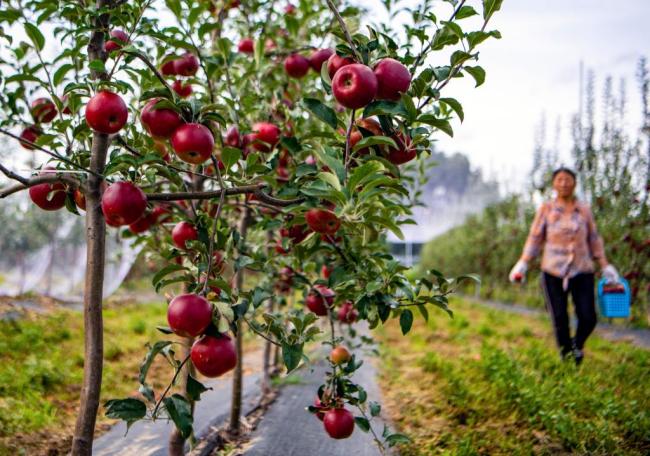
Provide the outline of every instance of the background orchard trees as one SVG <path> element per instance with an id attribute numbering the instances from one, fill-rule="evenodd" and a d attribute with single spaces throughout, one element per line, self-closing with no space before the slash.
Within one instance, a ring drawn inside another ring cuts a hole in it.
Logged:
<path id="1" fill-rule="evenodd" d="M 237 366 L 230 426 L 232 434 L 240 429 L 242 333 L 247 328 L 278 348 L 288 372 L 305 360 L 304 348 L 327 327 L 331 366 L 312 412 L 324 414 L 325 431 L 334 438 L 346 438 L 356 426 L 374 433 L 368 420 L 379 413 L 379 405 L 367 405 L 364 389 L 351 379 L 361 360 L 345 348 L 333 322 L 344 308 L 344 320 L 366 320 L 371 329 L 391 318 L 399 319 L 404 334 L 410 330 L 416 310 L 428 319 L 427 303 L 447 310 L 447 296 L 463 278 L 448 279 L 438 272 L 414 282 L 404 275 L 405 268 L 386 253 L 382 235 L 387 229 L 399 236 L 414 203 L 412 169 L 417 158 L 426 158 L 433 134 L 453 134 L 449 119 L 464 116 L 461 103 L 442 94 L 453 78 L 470 77 L 482 85 L 486 73 L 478 64 L 477 45 L 500 34 L 486 27 L 502 1 L 447 1 L 437 17 L 429 0 L 410 10 L 385 2 L 384 7 L 407 22 L 403 28 L 386 25 L 359 27 L 365 12 L 351 5 L 304 0 L 294 5 L 271 2 L 134 1 L 60 2 L 10 2 L 2 15 L 1 132 L 21 142 L 26 154 L 45 153 L 34 176 L 26 179 L 3 164 L 0 171 L 19 183 L 1 190 L 1 197 L 29 188 L 33 202 L 46 209 L 85 213 L 88 251 L 84 308 L 86 335 L 85 377 L 72 453 L 90 453 L 101 384 L 102 352 L 102 288 L 106 225 L 139 239 L 163 264 L 152 280 L 156 292 L 178 283 L 184 291 L 170 301 L 165 337 L 151 345 L 139 372 L 140 396 L 106 402 L 107 415 L 132 423 L 141 419 L 171 419 L 177 425 L 171 452 L 181 452 L 184 440 L 193 437 L 192 404 L 206 391 L 193 370 L 211 378 Z M 172 369 L 169 386 L 155 392 L 147 382 L 148 369 L 156 356 L 166 357 Z M 388 431 L 374 437 L 381 447 L 404 438 Z M 58 49 L 50 49 L 44 36 L 55 36 Z M 433 53 L 446 63 L 434 67 L 429 62 Z"/>

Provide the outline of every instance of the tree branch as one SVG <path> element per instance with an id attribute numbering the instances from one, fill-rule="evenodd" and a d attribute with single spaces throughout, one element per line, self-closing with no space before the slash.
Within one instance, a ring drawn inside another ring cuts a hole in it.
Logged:
<path id="1" fill-rule="evenodd" d="M 261 201 L 268 204 L 275 206 L 283 207 L 292 205 L 299 204 L 305 201 L 303 197 L 289 200 L 280 199 L 273 197 L 268 194 L 263 192 L 262 189 L 265 187 L 261 186 L 258 190 L 254 192 L 256 197 Z"/>
<path id="2" fill-rule="evenodd" d="M 154 74 L 161 83 L 173 94 L 174 92 L 170 85 L 167 82 L 162 75 L 155 66 L 147 57 L 140 53 L 136 51 L 123 50 L 122 52 L 128 54 L 132 55 L 136 57 L 142 61 Z"/>
<path id="3" fill-rule="evenodd" d="M 40 184 L 49 183 L 51 184 L 56 183 L 61 183 L 69 185 L 75 188 L 80 188 L 81 184 L 78 180 L 70 176 L 62 175 L 42 175 L 27 179 L 21 178 L 20 183 L 0 190 L 0 199 L 4 198 L 18 192 Z"/>
<path id="4" fill-rule="evenodd" d="M 147 194 L 148 201 L 167 201 L 190 200 L 205 200 L 209 199 L 220 198 L 222 193 L 221 189 L 218 190 L 202 192 L 183 192 L 161 193 L 153 193 Z M 255 193 L 266 186 L 266 184 L 256 184 L 230 188 L 225 189 L 226 195 L 233 195 Z"/>
<path id="5" fill-rule="evenodd" d="M 356 60 L 361 60 L 355 45 L 352 40 L 352 38 L 346 25 L 340 13 L 334 4 L 332 0 L 325 0 L 329 8 L 335 16 L 338 21 L 341 28 L 348 44 L 352 50 Z"/>

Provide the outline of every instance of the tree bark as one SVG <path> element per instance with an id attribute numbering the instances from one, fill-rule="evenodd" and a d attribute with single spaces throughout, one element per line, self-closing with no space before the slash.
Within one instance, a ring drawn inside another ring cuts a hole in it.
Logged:
<path id="1" fill-rule="evenodd" d="M 264 340 L 263 365 L 263 376 L 261 388 L 262 390 L 262 394 L 268 394 L 271 390 L 271 375 L 272 363 L 271 359 L 273 344 L 268 340 Z M 273 311 L 274 303 L 273 298 L 270 298 L 266 306 L 267 313 L 272 313 Z"/>
<path id="2" fill-rule="evenodd" d="M 92 451 L 92 443 L 100 396 L 103 362 L 103 323 L 102 308 L 104 273 L 106 227 L 100 205 L 100 179 L 93 175 L 88 176 L 88 190 L 86 194 L 86 226 L 87 256 L 84 295 L 84 373 L 80 410 L 76 424 L 71 453 L 74 456 L 90 455 Z M 109 140 L 106 134 L 94 133 L 91 154 L 91 170 L 101 174 L 104 169 Z"/>
<path id="3" fill-rule="evenodd" d="M 100 206 L 101 200 L 100 188 L 103 178 L 99 177 L 103 174 L 110 140 L 108 135 L 94 131 L 91 149 L 90 169 L 93 173 L 88 175 L 86 199 L 86 234 L 87 254 L 84 293 L 84 373 L 79 412 L 76 423 L 71 450 L 72 456 L 84 456 L 92 454 L 92 445 L 100 396 L 103 364 L 103 320 L 102 309 L 105 255 L 105 242 L 106 226 Z M 110 16 L 106 12 L 96 18 L 92 35 L 88 45 L 89 61 L 98 60 L 106 61 L 106 54 L 104 50 L 104 31 L 108 29 Z M 92 71 L 92 78 L 106 80 L 109 76 L 104 72 Z M 102 9 L 109 5 L 108 0 L 97 0 L 96 7 Z"/>
<path id="4" fill-rule="evenodd" d="M 240 318 L 237 322 L 237 333 L 235 342 L 238 361 L 234 372 L 232 393 L 231 410 L 229 426 L 229 432 L 234 435 L 238 434 L 240 430 L 241 404 L 242 403 L 243 359 L 243 326 Z M 245 244 L 248 227 L 250 219 L 250 208 L 245 208 L 241 216 L 238 227 L 242 244 Z M 243 289 L 244 277 L 244 269 L 242 268 L 236 272 L 236 285 L 238 290 Z"/>

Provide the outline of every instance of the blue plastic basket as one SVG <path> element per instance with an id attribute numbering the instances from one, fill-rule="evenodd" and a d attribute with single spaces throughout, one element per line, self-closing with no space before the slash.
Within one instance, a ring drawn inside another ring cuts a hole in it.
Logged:
<path id="1" fill-rule="evenodd" d="M 620 284 L 624 287 L 624 293 L 605 293 L 604 288 L 607 283 L 607 281 L 603 278 L 599 280 L 597 287 L 597 293 L 600 312 L 603 317 L 610 318 L 625 318 L 630 316 L 631 293 L 630 292 L 629 284 L 625 279 L 621 278 L 619 280 Z"/>

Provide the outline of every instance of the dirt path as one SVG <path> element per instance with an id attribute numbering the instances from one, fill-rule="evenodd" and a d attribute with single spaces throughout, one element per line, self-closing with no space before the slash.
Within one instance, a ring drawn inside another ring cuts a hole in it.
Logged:
<path id="1" fill-rule="evenodd" d="M 600 336 L 606 339 L 614 341 L 626 341 L 641 348 L 650 349 L 650 330 L 646 329 L 628 328 L 606 323 L 601 319 L 598 323 L 595 331 Z M 522 315 L 527 315 L 538 316 L 547 315 L 543 309 L 530 308 L 518 305 L 504 303 L 467 297 L 471 301 L 492 308 Z"/>

